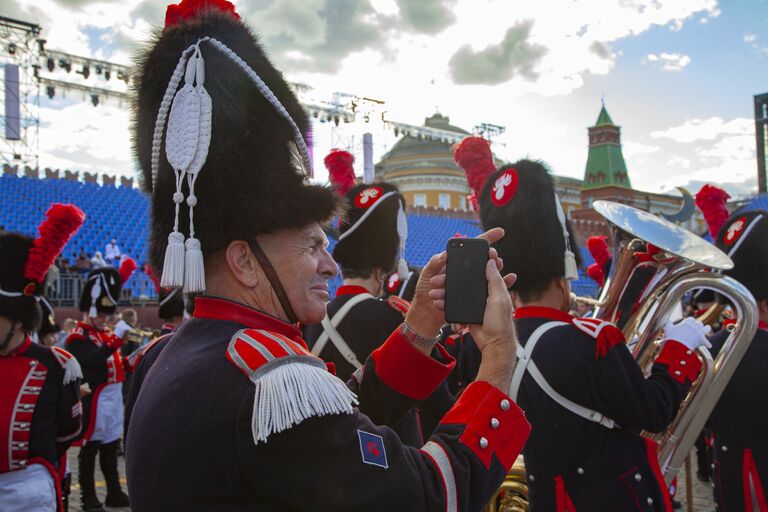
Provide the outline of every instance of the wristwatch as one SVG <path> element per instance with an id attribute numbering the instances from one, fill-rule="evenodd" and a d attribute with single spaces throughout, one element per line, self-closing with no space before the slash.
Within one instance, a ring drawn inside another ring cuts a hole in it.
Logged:
<path id="1" fill-rule="evenodd" d="M 404 337 L 416 345 L 431 349 L 431 348 L 435 346 L 438 341 L 440 336 L 439 334 L 433 338 L 429 338 L 422 335 L 417 332 L 410 327 L 407 322 L 403 322 L 401 327 L 401 331 Z"/>

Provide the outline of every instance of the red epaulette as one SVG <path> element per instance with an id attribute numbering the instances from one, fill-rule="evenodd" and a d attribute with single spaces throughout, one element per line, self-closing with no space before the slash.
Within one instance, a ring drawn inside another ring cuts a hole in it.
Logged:
<path id="1" fill-rule="evenodd" d="M 587 334 L 596 340 L 596 349 L 595 358 L 599 359 L 605 356 L 611 348 L 621 343 L 625 343 L 625 338 L 621 330 L 612 323 L 598 319 L 588 318 L 574 318 L 572 321 L 573 325 L 581 331 Z"/>
<path id="2" fill-rule="evenodd" d="M 51 351 L 57 361 L 64 371 L 63 385 L 67 385 L 77 379 L 82 379 L 83 377 L 81 368 L 76 358 L 70 353 L 64 349 L 56 346 L 51 346 Z"/>
<path id="3" fill-rule="evenodd" d="M 257 329 L 243 329 L 233 335 L 227 349 L 226 357 L 236 368 L 248 377 L 255 387 L 252 421 L 252 435 L 255 443 L 266 442 L 271 434 L 284 431 L 311 417 L 333 414 L 351 414 L 357 402 L 356 397 L 342 381 L 330 373 L 325 363 L 308 350 L 302 340 L 291 339 L 278 333 Z"/>
<path id="4" fill-rule="evenodd" d="M 387 304 L 393 309 L 399 312 L 405 317 L 410 308 L 410 302 L 397 296 L 394 295 L 387 298 Z"/>
<path id="5" fill-rule="evenodd" d="M 255 329 L 244 329 L 236 333 L 231 340 L 227 350 L 227 358 L 241 371 L 247 376 L 252 377 L 261 370 L 278 359 L 289 357 L 302 358 L 310 358 L 302 362 L 309 362 L 314 365 L 326 369 L 325 363 L 319 358 L 313 355 L 306 347 L 287 337 L 270 331 Z"/>

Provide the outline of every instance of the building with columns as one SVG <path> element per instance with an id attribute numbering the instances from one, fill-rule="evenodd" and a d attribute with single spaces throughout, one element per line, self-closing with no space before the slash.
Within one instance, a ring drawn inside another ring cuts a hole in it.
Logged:
<path id="1" fill-rule="evenodd" d="M 471 193 L 464 174 L 454 163 L 450 143 L 439 140 L 418 138 L 406 133 L 380 161 L 375 167 L 375 178 L 392 182 L 398 185 L 409 206 L 415 207 L 465 211 L 469 209 L 466 198 Z M 467 135 L 471 134 L 467 131 L 450 124 L 449 119 L 438 112 L 425 120 L 424 126 Z"/>

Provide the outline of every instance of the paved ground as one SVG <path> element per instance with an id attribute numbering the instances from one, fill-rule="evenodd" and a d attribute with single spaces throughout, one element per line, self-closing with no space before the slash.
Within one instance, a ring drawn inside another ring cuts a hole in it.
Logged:
<path id="1" fill-rule="evenodd" d="M 693 502 L 694 506 L 693 510 L 697 512 L 713 512 L 714 508 L 711 484 L 700 482 L 696 477 L 697 468 L 695 455 L 692 455 Z M 79 486 L 77 482 L 77 448 L 69 449 L 68 458 L 73 477 L 72 492 L 69 511 L 81 512 L 79 497 Z M 99 498 L 103 502 L 106 492 L 105 484 L 97 463 L 96 478 L 96 485 Z M 685 489 L 685 478 L 681 471 L 679 479 L 679 488 L 678 501 L 683 503 L 682 511 L 687 511 Z M 125 475 L 124 458 L 119 458 L 119 470 L 125 491 Z M 130 512 L 130 508 L 110 508 L 109 511 L 122 512 Z"/>

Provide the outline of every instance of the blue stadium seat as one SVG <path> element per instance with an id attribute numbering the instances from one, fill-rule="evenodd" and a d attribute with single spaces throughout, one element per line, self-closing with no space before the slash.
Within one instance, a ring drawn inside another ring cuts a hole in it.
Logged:
<path id="1" fill-rule="evenodd" d="M 8 230 L 34 236 L 48 206 L 54 202 L 73 203 L 86 213 L 86 222 L 61 255 L 73 264 L 82 248 L 90 256 L 97 250 L 103 253 L 105 245 L 114 237 L 124 252 L 135 259 L 141 267 L 146 260 L 149 217 L 149 207 L 146 196 L 137 189 L 60 180 L 37 179 L 3 174 L 0 178 L 0 194 L 4 207 L 0 211 L 0 224 Z M 408 216 L 409 234 L 405 257 L 411 265 L 424 266 L 431 256 L 445 249 L 446 241 L 457 233 L 469 237 L 478 235 L 482 231 L 478 221 L 438 216 L 414 214 Z M 125 286 L 134 297 L 145 296 L 155 299 L 156 293 L 147 275 L 138 270 Z M 597 285 L 580 270 L 580 278 L 572 283 L 573 291 L 579 295 L 595 297 Z M 593 261 L 586 250 L 581 250 L 585 269 Z M 341 281 L 338 277 L 330 284 L 332 296 Z"/>

